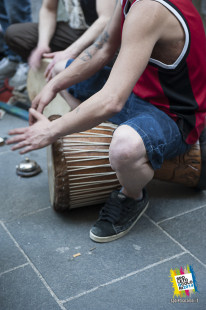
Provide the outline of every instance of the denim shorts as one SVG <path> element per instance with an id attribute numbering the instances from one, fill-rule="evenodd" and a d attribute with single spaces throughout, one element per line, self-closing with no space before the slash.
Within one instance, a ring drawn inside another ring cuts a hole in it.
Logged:
<path id="1" fill-rule="evenodd" d="M 131 93 L 122 110 L 108 120 L 113 123 L 119 125 L 127 125 L 133 128 L 141 137 L 144 143 L 147 153 L 148 158 L 154 170 L 159 169 L 165 159 L 171 159 L 186 152 L 190 146 L 184 142 L 182 135 L 175 121 L 171 119 L 168 115 L 150 103 L 143 100 L 138 97 L 133 93 Z M 110 67 L 104 67 L 102 70 L 87 80 L 72 86 L 67 91 L 80 101 L 84 101 L 97 92 L 103 87 L 110 73 L 111 69 Z M 73 61 L 69 60 L 66 66 L 67 66 Z"/>

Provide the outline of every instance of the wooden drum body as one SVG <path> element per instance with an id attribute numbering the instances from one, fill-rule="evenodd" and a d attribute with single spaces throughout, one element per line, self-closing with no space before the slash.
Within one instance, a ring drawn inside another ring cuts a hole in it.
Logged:
<path id="1" fill-rule="evenodd" d="M 109 147 L 113 132 L 116 127 L 117 126 L 110 123 L 102 123 L 102 124 L 90 130 L 76 134 L 69 135 L 59 139 L 51 146 L 47 147 L 48 161 L 48 168 L 50 195 L 51 203 L 55 210 L 62 210 L 84 206 L 98 204 L 105 202 L 112 190 L 116 189 L 120 186 L 115 173 L 111 168 L 109 162 Z"/>
<path id="2" fill-rule="evenodd" d="M 120 187 L 115 173 L 111 168 L 109 161 L 109 147 L 114 129 L 118 126 L 111 123 L 103 123 L 98 126 L 90 130 L 76 134 L 69 135 L 59 139 L 53 145 L 48 147 L 48 167 L 50 196 L 52 205 L 55 210 L 62 210 L 96 204 L 104 203 L 111 191 Z M 155 178 L 161 180 L 184 184 L 184 185 L 201 189 L 206 189 L 206 130 L 204 130 L 199 142 L 192 146 L 188 152 L 171 160 L 166 160 L 160 169 L 155 172 Z"/>
<path id="3" fill-rule="evenodd" d="M 196 188 L 200 190 L 206 190 L 206 127 L 201 134 L 199 141 L 196 144 L 192 145 L 190 149 L 184 154 L 180 155 L 173 159 L 169 160 L 165 160 L 160 169 L 155 171 L 155 176 L 153 177 L 160 180 L 183 184 L 187 186 Z"/>

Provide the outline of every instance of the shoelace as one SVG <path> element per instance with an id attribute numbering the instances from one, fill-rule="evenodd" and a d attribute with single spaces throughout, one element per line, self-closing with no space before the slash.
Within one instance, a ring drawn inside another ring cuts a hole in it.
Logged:
<path id="1" fill-rule="evenodd" d="M 99 219 L 108 221 L 112 223 L 116 223 L 122 216 L 126 216 L 127 214 L 131 209 L 130 205 L 123 205 L 123 203 L 122 203 L 125 199 L 120 200 L 120 199 L 117 194 L 116 197 L 112 198 L 111 197 L 102 209 L 100 213 L 100 215 Z"/>

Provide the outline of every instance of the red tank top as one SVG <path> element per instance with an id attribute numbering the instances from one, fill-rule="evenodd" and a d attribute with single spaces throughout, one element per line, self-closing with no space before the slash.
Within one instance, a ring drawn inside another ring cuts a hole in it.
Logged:
<path id="1" fill-rule="evenodd" d="M 133 89 L 134 93 L 141 98 L 153 104 L 158 108 L 162 110 L 176 121 L 185 141 L 189 144 L 195 143 L 198 139 L 202 130 L 206 125 L 206 43 L 205 34 L 201 17 L 193 5 L 191 0 L 152 0 L 159 2 L 175 15 L 184 29 L 185 35 L 185 42 L 183 50 L 177 60 L 171 65 L 167 65 L 157 60 L 151 58 L 145 70 Z M 126 17 L 129 5 L 129 0 L 121 0 L 122 6 L 122 26 Z M 134 0 L 132 5 L 140 0 Z"/>

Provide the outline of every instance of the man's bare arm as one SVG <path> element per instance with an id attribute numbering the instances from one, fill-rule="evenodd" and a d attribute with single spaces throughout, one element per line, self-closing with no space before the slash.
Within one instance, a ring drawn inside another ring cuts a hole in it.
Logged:
<path id="1" fill-rule="evenodd" d="M 89 78 L 94 74 L 106 64 L 107 64 L 114 55 L 120 44 L 121 36 L 121 8 L 119 4 L 115 8 L 115 13 L 101 35 L 97 39 L 94 43 L 79 55 L 70 66 L 61 72 L 48 82 L 39 94 L 35 98 L 32 103 L 32 108 L 36 109 L 37 111 L 42 112 L 45 106 L 55 97 L 58 92 L 67 88 L 73 85 Z M 31 120 L 30 124 L 33 122 Z"/>
<path id="2" fill-rule="evenodd" d="M 103 0 L 105 1 L 100 0 L 96 0 L 96 5 L 98 17 L 96 21 L 88 28 L 80 38 L 73 43 L 71 47 L 68 48 L 68 50 L 72 49 L 75 54 L 74 57 L 78 56 L 82 51 L 93 43 L 102 32 L 109 21 L 114 11 L 115 7 L 115 0 Z"/>
<path id="3" fill-rule="evenodd" d="M 154 46 L 160 38 L 168 16 L 166 10 L 162 10 L 161 5 L 156 2 L 150 1 L 145 1 L 145 6 L 143 1 L 136 3 L 127 16 L 123 31 L 122 42 L 120 52 L 107 82 L 103 88 L 97 93 L 84 102 L 77 108 L 58 119 L 48 124 L 46 120 L 41 120 L 36 124 L 20 131 L 15 130 L 10 133 L 19 135 L 8 141 L 11 143 L 19 142 L 13 149 L 25 147 L 22 153 L 38 148 L 38 144 L 45 146 L 54 141 L 59 137 L 64 135 L 86 130 L 95 126 L 104 121 L 122 109 L 136 82 L 139 78 L 147 65 Z M 35 117 L 38 118 L 41 114 L 36 111 L 31 111 L 37 113 Z M 79 59 L 78 62 L 84 62 L 84 60 Z M 144 19 L 140 18 L 144 15 Z M 92 58 L 96 56 L 92 54 Z"/>
<path id="4" fill-rule="evenodd" d="M 85 49 L 75 60 L 72 64 L 57 76 L 53 80 L 53 86 L 57 92 L 60 90 L 65 89 L 90 77 L 97 72 L 112 59 L 121 42 L 121 26 L 120 22 L 121 18 L 121 8 L 119 4 L 116 7 L 115 12 L 110 21 L 102 32 L 92 45 Z"/>
<path id="5" fill-rule="evenodd" d="M 56 122 L 57 127 L 56 128 L 57 136 L 61 133 L 66 134 L 86 130 L 106 120 L 113 115 L 120 111 L 123 107 L 133 88 L 145 69 L 148 63 L 155 45 L 162 37 L 165 32 L 165 25 L 167 24 L 168 14 L 167 10 L 157 2 L 149 1 L 135 3 L 135 5 L 128 14 L 123 28 L 122 41 L 120 52 L 114 65 L 108 80 L 103 88 L 97 93 L 84 102 L 77 108 L 73 111 L 65 115 Z M 92 53 L 91 55 L 85 57 L 93 57 Z M 149 9 L 150 9 L 150 13 L 148 14 Z"/>
<path id="6" fill-rule="evenodd" d="M 50 51 L 49 43 L 55 31 L 57 14 L 58 0 L 44 0 L 40 9 L 39 16 L 38 37 L 38 41 L 37 46 L 32 52 L 29 58 L 29 63 L 31 67 L 35 68 L 40 66 L 40 61 L 42 57 L 43 54 Z"/>
<path id="7" fill-rule="evenodd" d="M 50 41 L 55 31 L 57 15 L 58 0 L 44 0 L 40 9 L 39 16 L 39 31 L 38 46 L 42 46 L 46 44 L 48 47 L 50 42 Z"/>
<path id="8" fill-rule="evenodd" d="M 48 58 L 52 58 L 52 60 L 48 66 L 45 72 L 45 77 L 46 75 L 48 81 L 52 78 L 52 71 L 54 66 L 57 62 L 62 61 L 66 59 L 74 59 L 79 56 L 80 53 L 94 42 L 102 32 L 109 21 L 113 15 L 116 4 L 116 0 L 96 0 L 96 8 L 98 17 L 90 27 L 72 44 L 69 47 L 62 51 L 44 54 L 43 56 Z"/>

